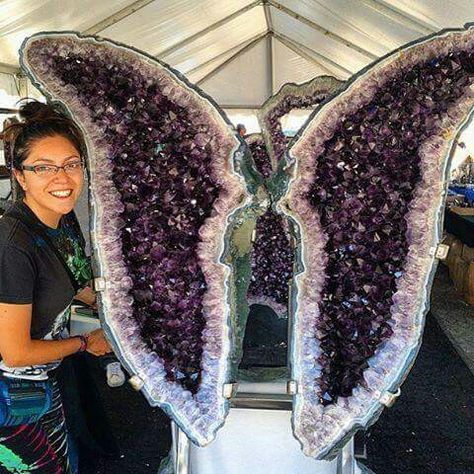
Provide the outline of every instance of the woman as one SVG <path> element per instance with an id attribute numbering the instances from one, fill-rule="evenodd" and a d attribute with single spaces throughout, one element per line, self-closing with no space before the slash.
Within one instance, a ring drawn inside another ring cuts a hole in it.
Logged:
<path id="1" fill-rule="evenodd" d="M 11 149 L 13 173 L 24 195 L 0 220 L 0 377 L 18 377 L 24 380 L 49 378 L 52 382 L 53 400 L 51 408 L 38 422 L 13 426 L 0 426 L 0 472 L 68 473 L 71 469 L 68 456 L 67 434 L 62 407 L 54 372 L 63 358 L 78 352 L 85 351 L 98 356 L 111 351 L 101 329 L 83 337 L 68 337 L 66 328 L 70 317 L 70 304 L 74 297 L 93 303 L 93 294 L 90 288 L 76 294 L 76 288 L 85 285 L 88 273 L 83 246 L 74 237 L 76 222 L 72 211 L 83 187 L 84 175 L 84 147 L 80 131 L 73 122 L 49 106 L 36 102 L 28 102 L 20 108 L 21 123 L 12 126 L 5 133 Z"/>

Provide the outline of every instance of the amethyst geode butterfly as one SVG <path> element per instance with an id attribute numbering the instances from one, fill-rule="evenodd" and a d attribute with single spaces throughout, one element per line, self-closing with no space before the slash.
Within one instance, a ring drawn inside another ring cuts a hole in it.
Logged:
<path id="1" fill-rule="evenodd" d="M 143 384 L 143 391 L 150 404 L 162 406 L 196 444 L 204 445 L 211 441 L 224 421 L 228 405 L 223 393 L 224 384 L 229 381 L 230 328 L 236 304 L 236 292 L 232 277 L 232 255 L 229 249 L 233 230 L 245 221 L 245 212 L 252 207 L 251 177 L 246 175 L 246 147 L 235 135 L 230 124 L 212 101 L 177 72 L 146 54 L 110 41 L 68 33 L 40 33 L 24 41 L 20 54 L 22 66 L 36 85 L 48 98 L 62 103 L 82 128 L 87 142 L 93 252 L 96 276 L 106 283 L 100 294 L 100 311 L 104 326 L 122 362 Z"/>
<path id="2" fill-rule="evenodd" d="M 385 405 L 389 405 L 412 365 L 419 348 L 435 265 L 435 252 L 441 236 L 444 197 L 453 142 L 460 131 L 471 120 L 474 103 L 474 28 L 461 30 L 447 30 L 407 45 L 376 62 L 351 79 L 346 87 L 318 109 L 290 146 L 285 165 L 288 185 L 277 207 L 294 221 L 298 246 L 290 315 L 293 325 L 290 355 L 295 389 L 293 416 L 294 431 L 306 454 L 318 458 L 329 458 L 358 429 L 374 423 Z"/>
<path id="3" fill-rule="evenodd" d="M 290 352 L 294 397 L 293 427 L 306 455 L 318 458 L 331 457 L 354 431 L 375 421 L 405 378 L 418 350 L 435 263 L 434 254 L 440 238 L 445 182 L 453 141 L 469 120 L 474 101 L 474 29 L 445 31 L 401 48 L 362 71 L 329 101 L 322 104 L 293 142 L 286 158 L 279 157 L 279 170 L 268 185 L 277 209 L 287 216 L 297 244 L 290 307 L 292 333 Z M 196 443 L 205 445 L 223 422 L 227 407 L 221 388 L 229 378 L 230 321 L 245 305 L 235 296 L 244 294 L 247 270 L 236 272 L 229 254 L 248 262 L 247 246 L 252 225 L 245 224 L 257 183 L 245 164 L 245 156 L 223 117 L 209 99 L 169 68 L 140 52 L 113 43 L 70 34 L 39 34 L 24 43 L 21 61 L 35 83 L 51 98 L 62 101 L 83 128 L 88 142 L 94 252 L 98 272 L 107 282 L 101 298 L 101 315 L 125 365 L 145 382 L 144 393 L 152 404 L 161 404 Z M 241 251 L 233 252 L 236 241 L 241 241 Z"/>

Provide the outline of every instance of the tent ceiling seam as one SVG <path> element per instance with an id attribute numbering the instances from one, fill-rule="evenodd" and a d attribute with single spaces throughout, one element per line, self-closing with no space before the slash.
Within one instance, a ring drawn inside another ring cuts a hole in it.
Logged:
<path id="1" fill-rule="evenodd" d="M 342 79 L 340 75 L 327 67 L 322 63 L 317 60 L 299 48 L 294 44 L 284 38 L 280 37 L 278 34 L 274 34 L 274 38 L 282 44 L 291 50 L 296 54 L 304 59 L 320 68 L 326 73 L 330 75 L 335 75 L 338 79 Z"/>
<path id="2" fill-rule="evenodd" d="M 153 53 L 154 56 L 161 58 L 168 56 L 179 49 L 188 44 L 217 29 L 242 15 L 252 9 L 262 4 L 262 0 L 257 0 L 242 8 L 229 15 L 214 23 L 194 34 L 178 42 L 162 51 L 157 53 Z"/>
<path id="3" fill-rule="evenodd" d="M 423 34 L 430 34 L 441 28 L 439 28 L 429 24 L 407 13 L 403 12 L 399 9 L 383 0 L 359 0 L 363 3 L 378 13 L 403 26 L 410 29 L 414 29 Z"/>
<path id="4" fill-rule="evenodd" d="M 347 40 L 335 33 L 328 30 L 315 22 L 304 16 L 297 13 L 283 5 L 273 0 L 269 0 L 269 5 L 304 24 L 328 37 L 337 42 L 373 60 L 377 59 L 378 56 L 348 40 Z"/>
<path id="5" fill-rule="evenodd" d="M 195 84 L 200 85 L 207 80 L 208 80 L 224 68 L 229 64 L 242 55 L 246 52 L 250 50 L 259 42 L 269 35 L 269 32 L 265 32 L 253 41 L 246 45 L 225 61 L 207 74 Z"/>
<path id="6" fill-rule="evenodd" d="M 336 69 L 343 72 L 343 75 L 350 76 L 355 73 L 347 69 L 313 49 L 306 46 L 302 44 L 296 40 L 289 37 L 279 32 L 272 33 L 282 42 L 286 41 L 287 42 L 292 44 L 302 51 L 309 50 L 308 56 L 315 55 L 313 56 L 317 57 L 312 59 L 318 59 Z"/>
<path id="7" fill-rule="evenodd" d="M 267 26 L 267 30 L 269 31 L 273 31 L 273 25 L 271 11 L 268 0 L 262 0 L 265 16 Z"/>
<path id="8" fill-rule="evenodd" d="M 87 29 L 82 32 L 82 34 L 89 34 L 94 35 L 119 22 L 143 8 L 157 0 L 137 0 L 120 10 L 114 13 L 98 23 Z"/>
<path id="9" fill-rule="evenodd" d="M 225 56 L 231 52 L 244 47 L 249 44 L 253 41 L 257 39 L 261 39 L 266 33 L 261 33 L 257 35 L 236 45 L 231 47 L 208 60 L 185 72 L 186 75 L 190 75 L 195 73 L 195 72 L 212 63 Z"/>

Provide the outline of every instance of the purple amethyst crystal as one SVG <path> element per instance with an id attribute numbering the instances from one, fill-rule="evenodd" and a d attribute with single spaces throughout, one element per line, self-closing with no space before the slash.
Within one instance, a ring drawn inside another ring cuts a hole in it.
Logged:
<path id="1" fill-rule="evenodd" d="M 286 219 L 276 213 L 269 207 L 266 212 L 257 219 L 254 244 L 251 257 L 251 280 L 247 295 L 249 304 L 260 304 L 269 306 L 280 316 L 286 316 L 288 303 L 288 284 L 293 272 L 293 250 L 289 241 L 290 237 L 288 232 Z M 272 174 L 271 164 L 263 138 L 260 134 L 253 134 L 246 138 L 257 169 L 264 178 L 269 179 Z"/>
<path id="2" fill-rule="evenodd" d="M 257 221 L 256 228 L 256 236 L 252 253 L 251 267 L 252 271 L 251 281 L 248 292 L 248 300 L 250 304 L 264 304 L 269 306 L 280 316 L 287 316 L 289 284 L 293 273 L 294 252 L 290 242 L 286 219 L 269 208 Z"/>
<path id="3" fill-rule="evenodd" d="M 343 82 L 329 76 L 320 76 L 302 84 L 285 84 L 278 93 L 268 99 L 263 105 L 259 113 L 259 120 L 271 160 L 275 170 L 277 165 L 283 158 L 291 137 L 286 136 L 283 132 L 281 122 L 281 118 L 288 113 L 295 109 L 313 109 L 335 92 L 342 86 Z"/>
<path id="4" fill-rule="evenodd" d="M 298 225 L 301 238 L 302 269 L 296 277 L 293 338 L 293 379 L 299 384 L 294 407 L 295 435 L 300 441 L 306 454 L 320 458 L 332 455 L 357 428 L 373 423 L 406 376 L 418 350 L 434 264 L 434 251 L 441 235 L 440 216 L 448 158 L 453 141 L 474 105 L 474 33 L 473 29 L 443 33 L 406 47 L 377 62 L 351 81 L 348 87 L 320 108 L 289 151 L 289 164 L 296 162 L 288 191 L 279 205 Z"/>
<path id="5" fill-rule="evenodd" d="M 222 390 L 228 374 L 229 337 L 227 327 L 231 303 L 227 295 L 229 270 L 222 262 L 223 236 L 230 225 L 228 218 L 245 205 L 246 188 L 242 179 L 233 169 L 233 156 L 240 146 L 227 122 L 210 100 L 169 67 L 142 53 L 108 41 L 68 34 L 49 33 L 34 36 L 24 43 L 21 54 L 22 65 L 45 94 L 65 105 L 83 129 L 87 140 L 93 227 L 92 236 L 97 275 L 106 279 L 106 290 L 100 293 L 101 313 L 105 327 L 125 365 L 144 382 L 144 392 L 151 404 L 163 406 L 194 442 L 201 445 L 208 444 L 223 421 L 228 408 Z"/>
<path id="6" fill-rule="evenodd" d="M 266 179 L 270 178 L 272 171 L 272 166 L 267 150 L 264 140 L 261 134 L 256 133 L 245 137 L 245 141 L 247 142 L 249 149 L 253 157 L 254 163 L 257 170 L 262 176 Z"/>

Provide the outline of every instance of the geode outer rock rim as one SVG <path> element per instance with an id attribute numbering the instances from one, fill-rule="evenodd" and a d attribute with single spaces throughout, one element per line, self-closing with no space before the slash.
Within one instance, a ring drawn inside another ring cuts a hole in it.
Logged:
<path id="1" fill-rule="evenodd" d="M 283 156 L 279 159 L 276 155 L 276 151 L 275 146 L 277 141 L 286 139 L 284 136 L 280 135 L 280 131 L 274 129 L 271 122 L 272 114 L 276 112 L 279 107 L 281 107 L 284 101 L 290 98 L 295 99 L 307 99 L 313 96 L 320 98 L 312 108 L 318 107 L 325 101 L 329 99 L 337 90 L 341 88 L 344 82 L 331 76 L 323 75 L 314 78 L 306 82 L 300 84 L 292 83 L 287 83 L 282 86 L 278 92 L 266 100 L 258 112 L 258 118 L 270 158 L 274 172 L 277 169 L 279 161 L 284 158 Z M 278 122 L 287 113 L 291 112 L 291 108 L 278 116 Z"/>
<path id="2" fill-rule="evenodd" d="M 469 30 L 450 29 L 410 43 L 382 58 L 360 72 L 330 101 L 318 108 L 294 140 L 286 158 L 286 167 L 291 176 L 288 190 L 278 204 L 278 209 L 294 220 L 303 244 L 298 262 L 299 272 L 294 278 L 291 306 L 294 320 L 291 348 L 292 379 L 298 383 L 298 393 L 294 396 L 293 423 L 294 432 L 306 455 L 320 459 L 331 459 L 355 432 L 374 423 L 382 412 L 384 395 L 396 393 L 412 366 L 420 346 L 425 317 L 429 307 L 429 295 L 436 266 L 434 251 L 441 238 L 444 201 L 453 143 L 460 132 L 472 119 L 474 89 L 451 107 L 438 128 L 438 133 L 420 147 L 419 154 L 422 172 L 422 180 L 416 191 L 407 216 L 410 247 L 405 264 L 405 274 L 399 279 L 391 310 L 391 321 L 394 334 L 369 361 L 369 367 L 364 373 L 366 388 L 358 386 L 351 397 L 339 399 L 336 404 L 324 407 L 315 395 L 315 381 L 318 377 L 318 367 L 315 362 L 320 352 L 317 338 L 313 336 L 319 314 L 318 303 L 325 276 L 321 266 L 326 264 L 325 247 L 325 236 L 320 226 L 319 217 L 300 204 L 296 195 L 304 193 L 312 183 L 311 170 L 318 165 L 313 161 L 323 150 L 324 142 L 330 138 L 336 121 L 343 116 L 349 116 L 362 105 L 369 103 L 375 92 L 382 86 L 388 76 L 422 61 L 447 54 L 455 48 L 474 50 L 474 30 L 471 24 Z M 306 213 L 304 220 L 299 217 Z"/>
<path id="3" fill-rule="evenodd" d="M 194 443 L 202 446 L 208 444 L 222 425 L 228 410 L 228 403 L 223 394 L 223 385 L 228 382 L 230 342 L 229 312 L 231 307 L 229 285 L 231 270 L 224 262 L 225 241 L 232 223 L 232 218 L 251 203 L 251 195 L 242 177 L 236 170 L 234 161 L 241 160 L 244 154 L 243 144 L 234 135 L 230 122 L 213 101 L 177 71 L 140 51 L 118 43 L 90 36 L 82 36 L 74 32 L 43 32 L 26 39 L 20 49 L 20 63 L 34 84 L 50 100 L 59 100 L 81 128 L 86 139 L 90 180 L 91 236 L 96 277 L 105 277 L 106 287 L 99 295 L 99 313 L 102 325 L 121 362 L 132 375 L 136 375 L 144 382 L 143 393 L 151 405 L 162 407 Z M 211 139 L 218 143 L 215 164 L 223 190 L 214 204 L 213 213 L 199 231 L 201 240 L 198 251 L 208 290 L 203 301 L 207 324 L 203 334 L 202 381 L 195 397 L 176 383 L 167 381 L 162 361 L 139 337 L 139 326 L 130 315 L 133 302 L 129 292 L 132 282 L 123 263 L 118 227 L 122 206 L 120 195 L 113 186 L 107 150 L 107 142 L 102 132 L 89 118 L 88 109 L 77 100 L 74 89 L 51 80 L 47 66 L 39 64 L 31 65 L 34 60 L 34 47 L 45 40 L 55 42 L 58 52 L 62 48 L 65 53 L 76 47 L 80 50 L 81 46 L 103 49 L 103 53 L 117 54 L 134 65 L 142 73 L 155 80 L 172 99 L 196 111 L 195 118 L 208 127 Z"/>

